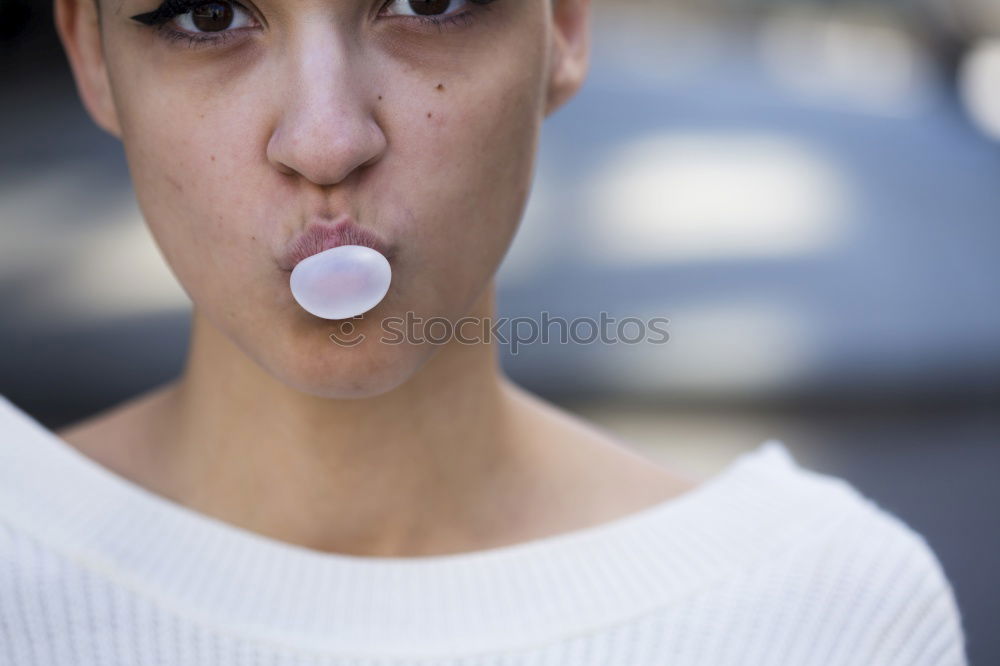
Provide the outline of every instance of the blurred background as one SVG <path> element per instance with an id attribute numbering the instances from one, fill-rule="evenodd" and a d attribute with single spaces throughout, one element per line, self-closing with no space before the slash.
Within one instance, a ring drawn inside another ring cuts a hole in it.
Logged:
<path id="1" fill-rule="evenodd" d="M 769 438 L 782 440 L 803 465 L 841 476 L 927 537 L 956 588 L 974 664 L 1000 664 L 1000 305 L 1000 3 L 995 0 L 596 0 L 591 78 L 578 97 L 546 122 L 535 186 L 523 225 L 500 273 L 499 314 L 516 317 L 669 317 L 670 340 L 666 345 L 532 344 L 503 357 L 508 374 L 528 388 L 597 422 L 651 456 L 704 477 Z M 52 429 L 76 421 L 174 377 L 182 367 L 190 305 L 167 269 L 140 220 L 120 145 L 95 127 L 82 109 L 52 26 L 49 2 L 0 0 L 0 307 L 0 392 Z"/>

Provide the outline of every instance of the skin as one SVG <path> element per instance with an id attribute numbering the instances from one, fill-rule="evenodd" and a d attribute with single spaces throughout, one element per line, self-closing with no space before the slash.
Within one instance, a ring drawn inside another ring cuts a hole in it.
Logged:
<path id="1" fill-rule="evenodd" d="M 587 75 L 590 0 L 496 0 L 485 8 L 473 6 L 474 22 L 434 28 L 409 17 L 378 15 L 386 0 L 259 0 L 250 7 L 250 26 L 224 45 L 190 48 L 128 18 L 157 8 L 153 0 L 78 0 L 55 0 L 57 27 L 87 111 L 99 126 L 122 141 L 144 221 L 195 308 L 187 364 L 178 379 L 55 433 L 103 466 L 178 503 L 270 537 L 323 551 L 375 556 L 421 556 L 498 547 L 605 522 L 670 498 L 690 488 L 690 482 L 640 456 L 616 438 L 512 384 L 501 372 L 494 341 L 387 344 L 379 340 L 384 317 L 494 318 L 495 272 L 516 232 L 529 194 L 542 121 L 574 95 Z M 315 318 L 295 304 L 277 260 L 289 239 L 309 222 L 346 212 L 396 245 L 392 286 L 382 303 L 350 323 L 365 341 L 350 348 L 330 341 L 344 323 Z"/>

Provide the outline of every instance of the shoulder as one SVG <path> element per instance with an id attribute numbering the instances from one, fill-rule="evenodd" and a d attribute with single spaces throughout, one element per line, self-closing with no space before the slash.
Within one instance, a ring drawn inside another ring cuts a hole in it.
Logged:
<path id="1" fill-rule="evenodd" d="M 788 514 L 799 518 L 798 527 L 763 568 L 779 572 L 787 584 L 785 603 L 798 608 L 802 617 L 821 615 L 839 637 L 822 648 L 831 654 L 843 651 L 845 659 L 830 659 L 834 663 L 866 663 L 892 665 L 960 665 L 966 663 L 961 619 L 952 588 L 941 564 L 926 539 L 898 517 L 861 493 L 845 480 L 799 467 L 780 443 L 772 443 L 761 454 L 762 480 L 770 477 L 777 499 L 797 507 Z"/>

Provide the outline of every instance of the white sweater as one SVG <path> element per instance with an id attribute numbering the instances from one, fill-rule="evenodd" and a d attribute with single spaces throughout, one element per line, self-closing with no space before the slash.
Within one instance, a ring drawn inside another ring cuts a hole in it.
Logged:
<path id="1" fill-rule="evenodd" d="M 198 513 L 125 479 L 86 457 L 0 395 L 0 664 L 7 666 L 489 666 L 961 665 L 966 663 L 959 612 L 943 570 L 922 538 L 840 480 L 800 469 L 779 442 L 770 439 L 697 488 L 679 497 L 600 525 L 491 550 L 431 557 L 383 558 L 324 553 L 272 539 Z"/>

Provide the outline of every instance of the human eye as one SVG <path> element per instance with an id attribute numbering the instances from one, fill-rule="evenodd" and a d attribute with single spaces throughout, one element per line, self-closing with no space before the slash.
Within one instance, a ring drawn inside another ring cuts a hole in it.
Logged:
<path id="1" fill-rule="evenodd" d="M 411 17 L 406 20 L 416 20 L 422 24 L 436 26 L 440 29 L 444 26 L 471 22 L 475 18 L 476 8 L 483 8 L 498 0 L 388 0 L 383 7 L 383 13 L 392 17 Z"/>
<path id="2" fill-rule="evenodd" d="M 131 17 L 132 19 L 156 29 L 161 35 L 170 40 L 187 40 L 189 46 L 217 45 L 237 36 L 241 29 L 257 27 L 259 25 L 249 10 L 238 2 L 227 0 L 165 0 L 162 4 L 153 11 Z"/>

